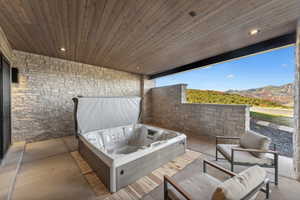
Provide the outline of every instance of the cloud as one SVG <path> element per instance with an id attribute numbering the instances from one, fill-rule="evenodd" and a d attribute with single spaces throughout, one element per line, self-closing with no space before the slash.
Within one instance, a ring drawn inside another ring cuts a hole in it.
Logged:
<path id="1" fill-rule="evenodd" d="M 231 79 L 235 78 L 235 75 L 234 74 L 230 74 L 226 76 L 226 78 Z"/>
<path id="2" fill-rule="evenodd" d="M 280 65 L 283 67 L 287 67 L 289 65 L 285 64 Z"/>

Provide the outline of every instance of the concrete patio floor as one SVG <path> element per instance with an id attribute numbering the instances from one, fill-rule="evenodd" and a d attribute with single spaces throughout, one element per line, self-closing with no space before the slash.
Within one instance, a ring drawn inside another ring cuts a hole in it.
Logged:
<path id="1" fill-rule="evenodd" d="M 78 200 L 76 199 L 99 200 L 90 187 L 81 173 L 75 161 L 69 153 L 77 149 L 77 140 L 72 136 L 66 137 L 28 144 L 22 143 L 18 143 L 14 144 L 8 153 L 0 168 L 0 199 L 20 199 L 24 200 L 47 199 L 67 199 Z M 272 196 L 272 199 L 297 199 L 300 195 L 300 183 L 292 179 L 292 167 L 290 158 L 280 157 L 280 182 L 279 188 L 275 189 L 274 193 L 285 194 L 280 196 L 276 195 Z M 204 153 L 207 160 L 214 160 L 215 147 L 214 140 L 205 137 L 195 136 L 188 136 L 188 148 Z"/>

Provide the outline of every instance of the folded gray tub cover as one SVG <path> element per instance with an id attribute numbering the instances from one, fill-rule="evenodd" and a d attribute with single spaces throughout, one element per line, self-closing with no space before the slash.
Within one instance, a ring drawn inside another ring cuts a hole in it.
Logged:
<path id="1" fill-rule="evenodd" d="M 91 131 L 104 129 L 135 124 L 138 122 L 140 111 L 140 105 L 141 97 L 78 97 L 77 100 L 77 111 L 75 115 L 77 123 L 77 133 L 81 134 L 86 133 Z"/>

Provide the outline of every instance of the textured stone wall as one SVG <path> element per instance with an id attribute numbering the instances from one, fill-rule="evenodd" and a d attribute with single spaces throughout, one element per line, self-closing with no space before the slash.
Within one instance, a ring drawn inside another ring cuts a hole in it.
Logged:
<path id="1" fill-rule="evenodd" d="M 141 95 L 141 76 L 129 73 L 123 72 L 101 67 L 74 62 L 33 54 L 18 51 L 14 51 L 15 55 L 11 66 L 19 68 L 19 84 L 12 84 L 12 113 L 13 141 L 32 141 L 41 140 L 69 135 L 73 133 L 73 105 L 72 98 L 78 95 L 91 96 L 112 96 Z"/>
<path id="2" fill-rule="evenodd" d="M 244 105 L 230 105 L 208 104 L 192 104 L 186 103 L 186 85 L 181 84 L 177 85 L 154 88 L 152 90 L 152 124 L 175 130 L 181 131 L 188 134 L 192 134 L 212 136 L 223 135 L 229 135 L 238 136 L 244 133 L 249 127 L 249 108 Z"/>
<path id="3" fill-rule="evenodd" d="M 295 57 L 296 57 L 295 82 L 294 80 L 294 135 L 293 139 L 294 145 L 293 144 L 294 150 L 294 166 L 297 178 L 300 182 L 300 101 L 300 51 L 300 20 L 298 21 L 297 30 L 296 53 Z"/>
<path id="4" fill-rule="evenodd" d="M 0 28 L 0 50 L 5 57 L 10 61 L 11 60 L 13 56 L 12 49 L 6 37 L 6 36 L 1 27 Z"/>

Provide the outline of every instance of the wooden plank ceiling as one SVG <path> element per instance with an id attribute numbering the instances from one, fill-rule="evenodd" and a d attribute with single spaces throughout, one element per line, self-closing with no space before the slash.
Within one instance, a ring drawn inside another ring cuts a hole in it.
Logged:
<path id="1" fill-rule="evenodd" d="M 155 0 L 0 0 L 0 24 L 14 49 L 102 66 L 137 73 L 150 75 L 170 69 L 252 44 L 281 35 L 295 31 L 296 20 L 300 18 L 300 0 Z M 255 28 L 260 29 L 259 35 L 250 36 L 249 31 Z M 59 51 L 61 47 L 66 48 L 66 52 Z M 189 14 L 194 10 L 194 18 Z"/>

